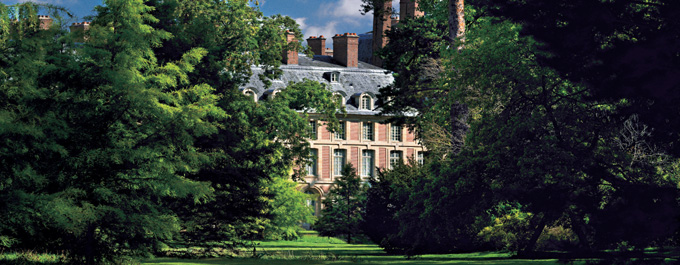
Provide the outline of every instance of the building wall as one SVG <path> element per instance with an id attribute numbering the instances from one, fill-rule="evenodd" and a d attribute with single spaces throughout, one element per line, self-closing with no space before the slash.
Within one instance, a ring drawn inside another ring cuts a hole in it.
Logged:
<path id="1" fill-rule="evenodd" d="M 364 150 L 373 150 L 375 155 L 373 163 L 374 165 L 373 176 L 377 174 L 377 168 L 384 168 L 389 167 L 389 156 L 391 151 L 402 151 L 404 161 L 408 161 L 410 157 L 415 159 L 418 152 L 423 152 L 424 148 L 416 139 L 415 135 L 406 128 L 402 128 L 402 137 L 401 141 L 392 141 L 390 135 L 390 124 L 382 124 L 385 118 L 372 115 L 349 115 L 345 118 L 341 118 L 341 122 L 346 122 L 346 140 L 335 140 L 333 134 L 328 132 L 327 128 L 323 122 L 317 121 L 320 126 L 317 131 L 317 140 L 310 140 L 311 148 L 318 150 L 319 157 L 317 159 L 317 176 L 310 175 L 305 178 L 307 185 L 306 189 L 314 189 L 322 192 L 321 199 L 328 192 L 334 180 L 333 154 L 336 149 L 342 149 L 346 150 L 346 163 L 352 163 L 357 170 L 359 175 L 361 175 L 362 161 L 362 154 Z M 362 136 L 362 122 L 372 122 L 374 127 L 374 140 L 364 140 Z M 317 116 L 311 116 L 312 121 L 319 117 Z"/>

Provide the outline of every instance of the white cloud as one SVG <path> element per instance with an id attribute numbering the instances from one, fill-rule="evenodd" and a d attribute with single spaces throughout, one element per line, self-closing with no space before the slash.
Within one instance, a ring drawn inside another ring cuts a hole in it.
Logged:
<path id="1" fill-rule="evenodd" d="M 360 10 L 363 3 L 362 0 L 338 0 L 337 2 L 325 3 L 320 6 L 320 13 L 325 16 L 329 16 L 341 18 L 347 18 L 349 19 L 354 18 L 354 19 L 366 17 L 367 16 L 362 16 Z"/>
<path id="2" fill-rule="evenodd" d="M 337 33 L 337 26 L 339 22 L 337 21 L 330 21 L 324 25 L 319 27 L 317 26 L 310 26 L 303 30 L 303 32 L 306 38 L 312 36 L 316 36 L 323 35 L 328 39 L 330 39 L 333 35 Z"/>
<path id="3" fill-rule="evenodd" d="M 301 30 L 304 31 L 307 27 L 306 22 L 307 18 L 303 18 L 305 17 L 301 18 L 294 18 L 294 19 L 298 25 L 299 25 Z"/>

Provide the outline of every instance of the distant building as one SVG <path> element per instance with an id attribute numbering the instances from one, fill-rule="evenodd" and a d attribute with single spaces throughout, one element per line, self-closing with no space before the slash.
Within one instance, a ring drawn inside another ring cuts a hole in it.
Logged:
<path id="1" fill-rule="evenodd" d="M 307 39 L 307 43 L 315 54 L 312 58 L 295 52 L 283 52 L 282 76 L 268 87 L 257 77 L 266 70 L 258 66 L 252 66 L 253 74 L 247 83 L 240 88 L 243 93 L 255 101 L 266 100 L 274 96 L 290 82 L 300 82 L 306 79 L 324 83 L 333 93 L 335 98 L 343 103 L 348 115 L 341 118 L 341 132 L 330 133 L 323 122 L 319 120 L 319 114 L 310 114 L 309 124 L 314 128 L 314 137 L 309 140 L 315 160 L 307 169 L 307 175 L 302 188 L 308 193 L 316 195 L 316 200 L 309 202 L 315 207 L 316 211 L 320 211 L 320 201 L 330 189 L 335 178 L 341 175 L 341 167 L 347 163 L 352 163 L 357 170 L 359 175 L 366 179 L 377 174 L 377 168 L 389 168 L 398 163 L 412 159 L 421 162 L 424 156 L 425 149 L 415 138 L 414 134 L 404 127 L 384 123 L 387 117 L 379 116 L 380 108 L 376 103 L 380 88 L 391 85 L 394 80 L 391 72 L 366 62 L 359 60 L 360 51 L 360 36 L 354 33 L 346 33 L 333 36 L 333 55 L 328 55 L 325 47 L 327 39 L 323 36 L 312 36 Z M 288 40 L 292 41 L 293 34 L 288 32 Z"/>

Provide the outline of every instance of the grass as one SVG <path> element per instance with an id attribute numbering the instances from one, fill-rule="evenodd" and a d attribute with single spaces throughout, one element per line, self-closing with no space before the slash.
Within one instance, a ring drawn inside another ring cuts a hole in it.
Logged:
<path id="1" fill-rule="evenodd" d="M 65 259 L 64 255 L 40 253 L 32 251 L 25 251 L 21 252 L 16 252 L 0 253 L 0 264 L 15 265 L 41 265 L 58 264 L 62 264 Z"/>
<path id="2" fill-rule="evenodd" d="M 527 264 L 531 265 L 584 264 L 613 264 L 608 262 L 604 263 L 596 260 L 579 260 L 561 261 L 557 259 L 511 259 L 511 253 L 503 252 L 485 252 L 439 255 L 421 255 L 408 259 L 403 256 L 385 254 L 377 245 L 367 244 L 347 244 L 342 240 L 335 238 L 320 237 L 313 233 L 304 235 L 301 239 L 294 241 L 253 241 L 252 246 L 241 250 L 239 257 L 233 258 L 214 258 L 195 260 L 187 260 L 167 258 L 160 258 L 148 260 L 143 263 L 149 265 L 203 265 L 214 264 L 237 265 L 265 264 L 272 265 L 279 264 L 283 265 L 294 264 L 319 265 L 362 264 L 388 264 L 399 265 L 422 264 L 471 264 L 475 265 L 490 264 L 513 265 Z M 625 261 L 617 264 L 639 264 Z"/>

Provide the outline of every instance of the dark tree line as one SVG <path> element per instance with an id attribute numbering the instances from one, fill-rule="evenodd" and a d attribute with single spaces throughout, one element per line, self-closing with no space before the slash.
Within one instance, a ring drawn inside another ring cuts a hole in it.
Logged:
<path id="1" fill-rule="evenodd" d="M 430 152 L 429 161 L 423 166 L 383 173 L 369 190 L 366 218 L 366 232 L 386 249 L 408 254 L 502 248 L 518 251 L 520 255 L 551 248 L 589 252 L 607 249 L 636 249 L 677 244 L 680 212 L 678 186 L 677 124 L 680 58 L 677 20 L 678 4 L 674 1 L 530 1 L 480 0 L 466 2 L 466 26 L 463 45 L 452 45 L 447 36 L 451 1 L 419 1 L 427 16 L 415 19 L 407 19 L 388 33 L 391 42 L 380 53 L 389 68 L 396 72 L 396 84 L 381 91 L 385 114 L 395 115 L 395 119 L 411 123 Z M 459 138 L 456 132 L 460 106 L 466 106 L 469 113 L 466 122 L 470 129 Z"/>

